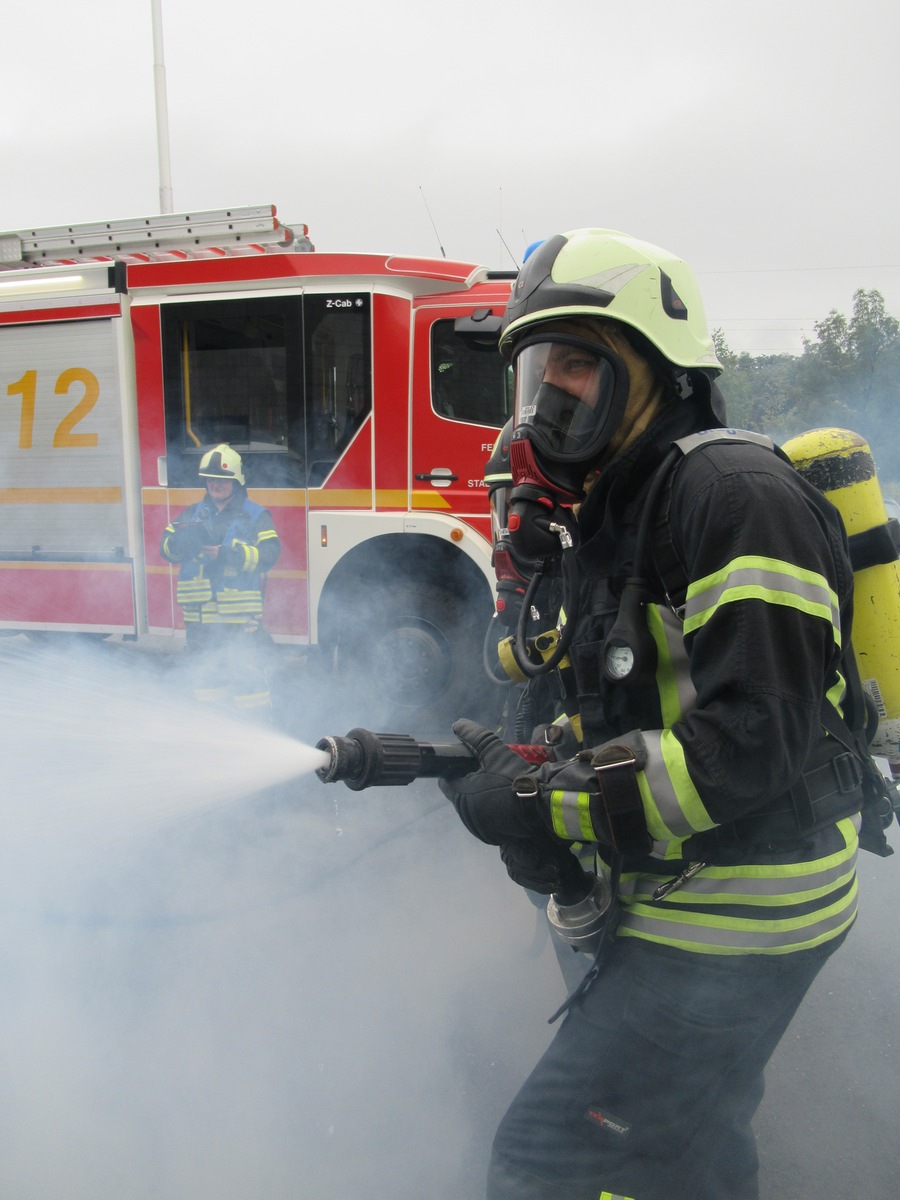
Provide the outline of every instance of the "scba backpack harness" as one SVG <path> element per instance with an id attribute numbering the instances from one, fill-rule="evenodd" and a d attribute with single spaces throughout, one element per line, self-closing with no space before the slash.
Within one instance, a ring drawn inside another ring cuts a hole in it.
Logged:
<path id="1" fill-rule="evenodd" d="M 861 813 L 860 847 L 884 858 L 894 853 L 884 834 L 896 814 L 900 822 L 900 793 L 885 759 L 876 761 L 868 747 L 874 720 L 871 705 L 861 681 L 850 637 L 844 641 L 839 667 L 847 687 L 840 714 L 827 698 L 823 698 L 820 721 L 827 735 L 796 783 L 763 811 L 719 827 L 700 837 L 723 843 L 739 839 L 774 842 L 808 834 L 853 814 Z M 693 451 L 716 442 L 751 443 L 765 447 L 796 470 L 788 455 L 767 436 L 736 429 L 711 429 L 677 440 L 655 474 L 639 524 L 633 582 L 647 596 L 646 573 L 648 550 L 671 611 L 682 618 L 688 581 L 671 536 L 669 518 L 672 494 L 679 467 Z M 883 529 L 849 539 L 850 559 L 854 574 L 875 563 L 898 558 L 899 529 L 895 520 Z"/>

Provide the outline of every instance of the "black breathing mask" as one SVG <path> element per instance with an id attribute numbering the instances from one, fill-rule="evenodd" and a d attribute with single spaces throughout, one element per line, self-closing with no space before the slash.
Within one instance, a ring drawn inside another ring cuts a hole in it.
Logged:
<path id="1" fill-rule="evenodd" d="M 509 532 L 515 551 L 529 560 L 561 553 L 560 536 L 549 527 L 558 524 L 573 533 L 572 505 L 584 497 L 584 482 L 589 466 L 598 459 L 622 421 L 630 389 L 626 363 L 606 346 L 586 338 L 565 333 L 549 334 L 545 332 L 524 337 L 514 350 L 515 394 L 514 426 L 510 447 L 510 466 L 514 486 L 509 499 Z"/>

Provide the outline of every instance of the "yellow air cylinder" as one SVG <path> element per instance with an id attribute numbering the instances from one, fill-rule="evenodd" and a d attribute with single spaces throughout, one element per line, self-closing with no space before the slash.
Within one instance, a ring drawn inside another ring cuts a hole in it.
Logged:
<path id="1" fill-rule="evenodd" d="M 811 429 L 784 444 L 782 448 L 803 476 L 827 496 L 841 514 L 849 536 L 885 533 L 874 552 L 867 555 L 877 561 L 854 571 L 854 614 L 852 640 L 863 685 L 875 704 L 879 717 L 878 729 L 871 746 L 872 753 L 887 757 L 895 774 L 900 772 L 900 565 L 887 532 L 888 517 L 869 444 L 857 433 L 837 428 Z"/>

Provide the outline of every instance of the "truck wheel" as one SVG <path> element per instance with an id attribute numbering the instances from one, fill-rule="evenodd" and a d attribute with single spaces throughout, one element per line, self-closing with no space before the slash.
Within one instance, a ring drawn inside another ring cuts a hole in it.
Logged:
<path id="1" fill-rule="evenodd" d="M 484 676 L 481 652 L 485 626 L 491 610 L 425 583 L 396 589 L 384 586 L 358 592 L 337 638 L 335 664 L 342 682 L 351 688 L 351 704 L 365 710 L 359 722 L 382 731 L 406 732 L 445 739 L 453 721 L 462 715 L 488 722 L 499 701 L 497 691 Z"/>

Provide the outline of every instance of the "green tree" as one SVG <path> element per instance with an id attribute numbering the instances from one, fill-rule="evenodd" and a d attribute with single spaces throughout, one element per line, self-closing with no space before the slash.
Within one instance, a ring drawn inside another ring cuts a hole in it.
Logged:
<path id="1" fill-rule="evenodd" d="M 793 382 L 796 370 L 796 357 L 789 355 L 755 356 L 745 352 L 738 354 L 731 350 L 721 329 L 715 329 L 712 336 L 717 355 L 723 366 L 723 373 L 718 383 L 725 398 L 728 421 L 735 426 L 765 432 L 776 437 L 783 437 L 793 402 Z"/>
<path id="2" fill-rule="evenodd" d="M 835 426 L 851 429 L 865 438 L 873 449 L 884 490 L 900 497 L 900 322 L 888 312 L 881 292 L 859 288 L 854 294 L 851 317 L 834 310 L 813 325 L 814 337 L 804 339 L 802 355 L 753 355 L 732 351 L 721 328 L 714 330 L 711 338 L 724 371 L 718 383 L 725 397 L 729 421 L 734 425 L 763 431 L 781 441 L 814 427 Z"/>
<path id="3" fill-rule="evenodd" d="M 898 430 L 898 402 L 900 390 L 900 322 L 887 312 L 883 296 L 876 290 L 857 289 L 853 297 L 853 308 L 850 320 L 833 309 L 825 319 L 814 324 L 815 339 L 804 339 L 804 350 L 798 364 L 796 393 L 798 410 L 815 425 L 837 425 L 852 429 L 866 438 L 873 450 L 881 473 L 891 480 L 900 480 L 900 434 Z"/>

